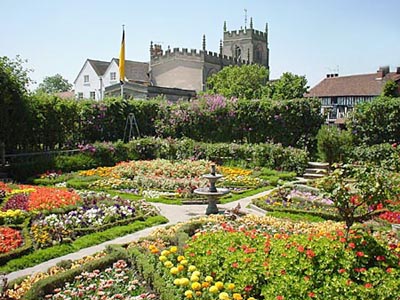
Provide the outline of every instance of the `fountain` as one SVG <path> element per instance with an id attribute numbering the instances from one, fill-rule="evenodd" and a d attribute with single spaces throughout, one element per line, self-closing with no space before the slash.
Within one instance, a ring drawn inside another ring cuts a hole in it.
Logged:
<path id="1" fill-rule="evenodd" d="M 221 174 L 216 174 L 216 168 L 215 164 L 211 164 L 211 173 L 209 174 L 203 175 L 203 178 L 205 178 L 209 180 L 209 187 L 199 188 L 195 189 L 194 192 L 195 194 L 207 196 L 208 200 L 208 205 L 206 211 L 206 215 L 214 214 L 218 214 L 220 212 L 219 211 L 216 204 L 218 198 L 228 193 L 229 193 L 229 189 L 225 188 L 216 188 L 215 183 L 224 176 Z"/>

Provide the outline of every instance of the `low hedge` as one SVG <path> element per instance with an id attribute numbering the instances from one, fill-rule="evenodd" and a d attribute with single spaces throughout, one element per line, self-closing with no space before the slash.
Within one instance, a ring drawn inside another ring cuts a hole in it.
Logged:
<path id="1" fill-rule="evenodd" d="M 264 204 L 262 200 L 257 200 L 253 201 L 253 204 L 262 209 L 266 211 L 277 212 L 285 212 L 293 214 L 306 214 L 314 216 L 324 218 L 322 219 L 329 220 L 340 221 L 342 220 L 340 216 L 331 214 L 324 212 L 311 211 L 305 210 L 295 209 L 285 208 L 273 207 L 270 205 Z"/>
<path id="2" fill-rule="evenodd" d="M 52 293 L 56 288 L 60 288 L 64 286 L 65 282 L 73 281 L 75 277 L 85 271 L 90 272 L 97 269 L 101 271 L 112 265 L 115 262 L 121 259 L 128 261 L 128 257 L 129 258 L 125 249 L 119 246 L 114 246 L 107 249 L 108 255 L 96 260 L 87 263 L 80 267 L 68 270 L 64 272 L 48 277 L 33 284 L 30 290 L 26 293 L 22 299 L 27 300 L 43 299 L 46 295 Z"/>

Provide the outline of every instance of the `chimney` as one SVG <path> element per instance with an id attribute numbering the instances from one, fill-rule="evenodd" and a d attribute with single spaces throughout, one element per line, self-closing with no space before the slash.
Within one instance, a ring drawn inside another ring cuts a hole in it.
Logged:
<path id="1" fill-rule="evenodd" d="M 326 78 L 330 78 L 331 76 L 331 74 L 326 74 Z"/>
<path id="2" fill-rule="evenodd" d="M 388 74 L 390 69 L 389 66 L 383 66 L 382 68 L 381 66 L 377 72 L 378 73 L 377 75 L 377 79 L 381 79 L 385 77 L 386 74 Z"/>
<path id="3" fill-rule="evenodd" d="M 397 67 L 396 72 L 396 74 L 400 74 L 400 67 Z"/>

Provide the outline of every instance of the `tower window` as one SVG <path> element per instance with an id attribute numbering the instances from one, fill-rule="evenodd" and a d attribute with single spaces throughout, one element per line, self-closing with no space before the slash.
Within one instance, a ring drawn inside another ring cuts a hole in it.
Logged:
<path id="1" fill-rule="evenodd" d="M 240 59 L 241 59 L 241 50 L 239 46 L 235 46 L 235 58 Z"/>

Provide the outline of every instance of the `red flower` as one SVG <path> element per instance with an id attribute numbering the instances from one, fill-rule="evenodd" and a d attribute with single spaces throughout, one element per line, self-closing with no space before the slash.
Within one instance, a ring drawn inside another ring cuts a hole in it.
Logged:
<path id="1" fill-rule="evenodd" d="M 385 256 L 377 256 L 376 259 L 378 261 L 385 261 Z"/>
<path id="2" fill-rule="evenodd" d="M 342 268 L 343 269 L 339 269 L 338 271 L 341 275 L 342 274 L 346 272 L 346 270 Z"/>
<path id="3" fill-rule="evenodd" d="M 308 296 L 311 298 L 315 297 L 315 293 L 311 292 L 310 293 L 309 291 Z"/>
<path id="4" fill-rule="evenodd" d="M 367 283 L 363 286 L 366 288 L 372 288 L 373 286 L 371 283 Z"/>
<path id="5" fill-rule="evenodd" d="M 284 296 L 280 295 L 279 294 L 276 298 L 276 300 L 284 300 Z"/>
<path id="6" fill-rule="evenodd" d="M 298 246 L 297 250 L 300 252 L 304 252 L 304 250 L 305 250 L 303 246 L 299 245 L 301 246 Z"/>
<path id="7" fill-rule="evenodd" d="M 253 288 L 253 286 L 252 285 L 247 285 L 244 289 L 246 292 L 250 292 Z"/>
<path id="8" fill-rule="evenodd" d="M 315 257 L 315 253 L 310 249 L 307 249 L 306 254 L 308 258 L 312 258 Z"/>
<path id="9" fill-rule="evenodd" d="M 364 252 L 360 251 L 359 251 L 355 254 L 359 257 L 363 257 L 365 255 Z"/>
<path id="10" fill-rule="evenodd" d="M 350 242 L 348 246 L 350 246 L 348 247 L 354 249 L 356 247 L 354 243 L 352 242 L 351 243 Z"/>
<path id="11" fill-rule="evenodd" d="M 238 268 L 238 264 L 239 263 L 236 262 L 232 263 L 231 267 L 232 266 L 234 268 Z"/>

